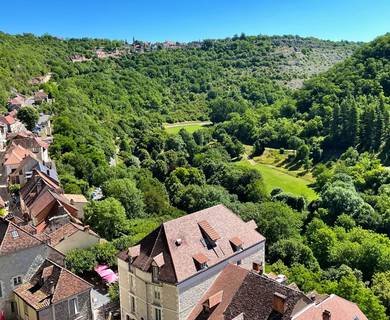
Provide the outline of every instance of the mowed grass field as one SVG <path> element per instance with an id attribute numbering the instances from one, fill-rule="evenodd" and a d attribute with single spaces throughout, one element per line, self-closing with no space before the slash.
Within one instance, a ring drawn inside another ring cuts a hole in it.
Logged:
<path id="1" fill-rule="evenodd" d="M 237 163 L 237 165 L 249 167 L 254 169 L 259 170 L 263 177 L 266 187 L 267 191 L 270 192 L 275 188 L 279 187 L 285 192 L 291 193 L 297 195 L 301 195 L 305 197 L 310 201 L 316 199 L 317 195 L 314 190 L 309 187 L 312 181 L 302 178 L 291 175 L 285 172 L 281 169 L 268 164 L 257 163 L 255 164 L 251 164 L 248 159 L 243 159 Z"/>
<path id="2" fill-rule="evenodd" d="M 178 133 L 181 129 L 185 129 L 188 133 L 192 133 L 205 126 L 210 125 L 211 125 L 211 122 L 206 121 L 202 122 L 198 121 L 200 122 L 188 122 L 169 124 L 164 124 L 164 128 L 167 133 L 173 135 L 178 134 Z"/>

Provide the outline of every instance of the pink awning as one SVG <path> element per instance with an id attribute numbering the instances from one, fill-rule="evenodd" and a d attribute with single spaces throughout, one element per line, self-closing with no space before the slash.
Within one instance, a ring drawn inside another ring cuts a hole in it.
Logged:
<path id="1" fill-rule="evenodd" d="M 111 283 L 116 282 L 118 281 L 118 277 L 115 273 L 111 273 L 111 274 L 104 276 L 103 278 L 107 283 Z"/>
<path id="2" fill-rule="evenodd" d="M 99 265 L 95 267 L 94 270 L 99 274 L 104 270 L 108 269 L 108 266 L 106 265 Z"/>

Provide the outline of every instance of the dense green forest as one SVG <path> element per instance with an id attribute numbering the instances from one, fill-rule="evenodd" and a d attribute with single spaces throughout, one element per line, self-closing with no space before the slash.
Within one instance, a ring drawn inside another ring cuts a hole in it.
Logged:
<path id="1" fill-rule="evenodd" d="M 370 319 L 386 319 L 390 314 L 390 210 L 390 170 L 385 167 L 389 160 L 390 35 L 385 35 L 368 44 L 333 42 L 291 36 L 271 37 L 242 35 L 222 40 L 204 40 L 199 48 L 163 49 L 142 53 L 128 52 L 117 58 L 97 59 L 93 54 L 97 47 L 108 51 L 129 47 L 125 42 L 93 39 L 76 39 L 62 40 L 49 36 L 37 37 L 30 35 L 12 36 L 0 33 L 0 100 L 5 111 L 6 102 L 15 90 L 26 94 L 38 88 L 28 84 L 32 77 L 52 72 L 52 79 L 41 87 L 55 99 L 52 104 L 42 104 L 39 109 L 54 115 L 54 142 L 49 149 L 56 163 L 65 192 L 91 194 L 96 187 L 101 187 L 105 199 L 91 202 L 86 209 L 86 223 L 110 242 L 88 250 L 78 250 L 68 255 L 68 266 L 79 274 L 92 267 L 95 261 L 109 261 L 114 264 L 117 251 L 135 243 L 163 221 L 223 202 L 246 220 L 254 219 L 267 239 L 267 257 L 270 270 L 284 273 L 303 290 L 334 293 L 356 302 Z M 266 148 L 276 149 L 281 154 L 293 150 L 285 161 L 314 177 L 312 186 L 317 196 L 314 200 L 276 188 L 269 192 L 260 170 L 236 164 L 251 150 L 250 158 L 261 156 Z M 168 134 L 161 124 L 185 120 L 211 120 L 213 124 L 190 133 L 183 129 L 177 134 Z M 92 58 L 88 61 L 72 63 L 70 57 L 76 54 Z M 115 159 L 115 165 L 109 165 L 109 159 Z"/>

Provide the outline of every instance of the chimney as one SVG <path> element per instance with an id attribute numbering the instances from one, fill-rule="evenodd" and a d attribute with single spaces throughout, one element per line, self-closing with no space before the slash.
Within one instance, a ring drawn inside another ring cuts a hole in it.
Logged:
<path id="1" fill-rule="evenodd" d="M 275 291 L 273 298 L 273 302 L 272 304 L 273 310 L 283 315 L 285 313 L 286 309 L 286 296 L 280 293 L 276 292 Z"/>
<path id="2" fill-rule="evenodd" d="M 177 238 L 175 242 L 176 246 L 180 246 L 182 244 L 182 240 L 183 239 L 179 238 L 178 239 Z"/>
<path id="3" fill-rule="evenodd" d="M 325 320 L 331 320 L 331 312 L 327 310 L 324 310 L 322 315 L 322 319 Z"/>

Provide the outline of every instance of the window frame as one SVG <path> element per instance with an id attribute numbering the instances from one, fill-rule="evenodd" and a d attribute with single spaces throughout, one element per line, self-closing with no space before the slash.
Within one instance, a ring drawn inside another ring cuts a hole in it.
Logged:
<path id="1" fill-rule="evenodd" d="M 152 280 L 154 283 L 158 283 L 159 281 L 159 275 L 160 271 L 158 266 L 156 266 L 152 265 Z"/>
<path id="2" fill-rule="evenodd" d="M 154 300 L 157 302 L 161 302 L 161 287 L 157 286 L 154 286 Z"/>
<path id="3" fill-rule="evenodd" d="M 79 306 L 78 297 L 77 296 L 70 298 L 68 301 L 68 312 L 69 316 L 74 317 L 72 316 L 76 316 L 80 313 Z M 71 302 L 74 301 L 75 301 L 75 305 L 74 303 L 75 308 L 75 312 L 73 315 L 71 312 L 72 308 L 71 307 Z"/>
<path id="4" fill-rule="evenodd" d="M 133 315 L 137 314 L 136 313 L 137 308 L 136 307 L 136 297 L 134 295 L 130 294 L 130 310 Z"/>
<path id="5" fill-rule="evenodd" d="M 13 288 L 15 288 L 23 283 L 23 280 L 22 275 L 19 275 L 12 277 L 12 284 Z M 16 282 L 14 281 L 17 280 Z"/>
<path id="6" fill-rule="evenodd" d="M 154 306 L 154 320 L 163 320 L 162 312 L 162 308 L 161 308 Z M 157 316 L 158 315 L 160 316 Z"/>

